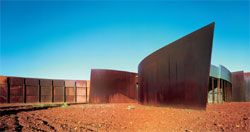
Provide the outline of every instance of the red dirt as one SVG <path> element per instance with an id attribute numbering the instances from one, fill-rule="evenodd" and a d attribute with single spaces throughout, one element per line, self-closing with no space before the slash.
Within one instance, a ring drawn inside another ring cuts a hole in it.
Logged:
<path id="1" fill-rule="evenodd" d="M 19 130 L 28 131 L 89 131 L 130 131 L 240 131 L 238 132 L 246 131 L 250 131 L 250 102 L 246 103 L 234 103 L 214 104 L 208 105 L 206 110 L 179 109 L 167 107 L 159 107 L 147 106 L 136 104 L 92 104 L 74 105 L 66 107 L 52 108 L 42 110 L 38 110 L 26 112 L 19 112 L 16 114 L 3 115 L 0 119 L 0 130 L 19 131 Z"/>

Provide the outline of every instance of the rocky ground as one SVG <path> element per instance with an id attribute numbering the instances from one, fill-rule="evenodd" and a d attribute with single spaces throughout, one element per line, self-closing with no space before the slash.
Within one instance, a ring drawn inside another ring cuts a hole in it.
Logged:
<path id="1" fill-rule="evenodd" d="M 21 131 L 19 130 L 28 131 L 130 131 L 171 131 L 184 131 L 188 132 L 195 131 L 237 131 L 241 132 L 246 131 L 250 132 L 250 103 L 234 103 L 212 104 L 207 106 L 206 110 L 181 109 L 168 107 L 162 107 L 146 106 L 133 103 L 134 104 L 89 104 L 75 105 L 63 107 L 51 108 L 40 110 L 23 110 L 1 114 L 0 121 L 0 131 Z"/>

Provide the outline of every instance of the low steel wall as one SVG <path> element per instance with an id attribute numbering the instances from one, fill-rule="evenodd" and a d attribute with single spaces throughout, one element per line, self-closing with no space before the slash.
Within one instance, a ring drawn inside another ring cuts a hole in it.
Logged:
<path id="1" fill-rule="evenodd" d="M 96 69 L 92 69 L 91 72 L 91 77 L 90 82 L 91 80 L 90 101 L 92 103 L 119 103 L 132 102 L 136 102 L 137 97 L 136 84 L 136 73 L 126 72 L 122 71 L 108 70 Z"/>
<path id="2" fill-rule="evenodd" d="M 85 103 L 89 101 L 88 96 L 89 98 L 88 92 L 90 88 L 89 81 L 85 80 L 56 80 L 46 79 L 30 78 L 14 77 L 0 76 L 0 103 L 28 103 L 49 102 L 68 102 Z"/>

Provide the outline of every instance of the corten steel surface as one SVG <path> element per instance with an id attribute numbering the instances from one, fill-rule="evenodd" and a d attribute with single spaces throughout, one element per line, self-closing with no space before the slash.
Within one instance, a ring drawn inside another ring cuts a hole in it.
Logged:
<path id="1" fill-rule="evenodd" d="M 63 102 L 64 100 L 64 87 L 62 86 L 54 86 L 54 93 L 53 91 L 54 95 L 54 102 Z"/>
<path id="2" fill-rule="evenodd" d="M 76 83 L 76 87 L 87 87 L 87 81 L 83 80 L 77 80 Z"/>
<path id="3" fill-rule="evenodd" d="M 25 85 L 28 86 L 39 86 L 39 79 L 31 78 L 25 78 Z"/>
<path id="4" fill-rule="evenodd" d="M 75 91 L 74 87 L 67 87 L 65 88 L 66 98 L 66 102 L 75 102 Z"/>
<path id="5" fill-rule="evenodd" d="M 87 90 L 86 92 L 87 88 L 86 90 L 87 85 L 87 81 L 83 80 L 76 80 L 76 102 L 83 103 L 84 101 L 84 104 L 87 100 L 87 96 L 86 94 Z"/>
<path id="6" fill-rule="evenodd" d="M 238 71 L 240 72 L 232 72 L 232 89 L 233 97 L 233 101 L 239 102 L 243 102 L 245 101 L 245 97 L 244 82 L 244 72 L 242 71 Z"/>
<path id="7" fill-rule="evenodd" d="M 24 78 L 16 77 L 9 77 L 10 91 L 10 103 L 24 103 L 24 95 L 25 91 L 24 86 Z"/>
<path id="8" fill-rule="evenodd" d="M 65 87 L 75 87 L 75 80 L 65 80 Z"/>
<path id="9" fill-rule="evenodd" d="M 245 85 L 245 100 L 249 102 L 250 100 L 250 72 L 246 73 L 244 73 Z"/>
<path id="10" fill-rule="evenodd" d="M 8 78 L 4 76 L 0 76 L 0 103 L 7 103 L 8 101 L 8 84 L 7 80 Z"/>
<path id="11" fill-rule="evenodd" d="M 93 69 L 91 70 L 90 91 L 90 97 L 89 99 L 90 103 L 114 103 L 118 102 L 120 103 L 131 102 L 135 102 L 136 96 L 137 98 L 136 85 L 136 73 L 126 72 L 122 71 L 108 70 L 97 69 Z"/>
<path id="12" fill-rule="evenodd" d="M 63 80 L 53 80 L 53 91 L 54 89 L 53 94 L 53 98 L 54 100 L 52 101 L 57 102 L 64 102 L 64 91 L 65 81 Z"/>
<path id="13" fill-rule="evenodd" d="M 86 102 L 86 98 L 87 100 L 86 95 L 87 90 L 86 92 L 86 87 L 77 87 L 76 90 L 76 96 L 77 94 L 76 98 L 77 102 Z"/>
<path id="14" fill-rule="evenodd" d="M 41 79 L 40 82 L 41 87 L 40 85 L 41 89 L 41 102 L 52 102 L 52 94 L 53 96 L 52 91 L 52 80 L 48 79 Z"/>
<path id="15" fill-rule="evenodd" d="M 66 102 L 75 102 L 75 80 L 65 80 L 65 90 Z"/>
<path id="16" fill-rule="evenodd" d="M 26 91 L 26 102 L 28 103 L 32 103 L 39 102 L 39 79 L 31 78 L 27 78 L 25 79 Z"/>
<path id="17" fill-rule="evenodd" d="M 139 86 L 139 101 L 144 104 L 152 104 L 159 105 L 157 104 L 170 105 L 178 105 L 191 107 L 206 108 L 208 89 L 209 73 L 210 67 L 213 37 L 214 27 L 214 22 L 172 43 L 158 50 L 147 57 L 140 63 L 138 68 Z"/>
<path id="18" fill-rule="evenodd" d="M 73 87 L 65 87 L 66 101 L 67 102 L 75 102 L 75 88 Z"/>

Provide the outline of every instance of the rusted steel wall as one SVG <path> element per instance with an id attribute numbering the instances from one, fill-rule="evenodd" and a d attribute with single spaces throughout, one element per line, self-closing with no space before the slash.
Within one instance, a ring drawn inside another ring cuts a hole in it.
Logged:
<path id="1" fill-rule="evenodd" d="M 24 84 L 24 78 L 16 77 L 9 77 L 10 93 L 10 103 L 23 103 L 25 102 L 24 97 L 25 93 Z"/>
<path id="2" fill-rule="evenodd" d="M 91 72 L 90 87 L 91 85 L 90 93 L 90 97 L 89 99 L 90 103 L 114 103 L 118 102 L 122 103 L 129 102 L 135 102 L 137 96 L 136 87 L 136 73 L 126 72 L 122 71 L 108 70 L 96 69 L 92 69 Z"/>
<path id="3" fill-rule="evenodd" d="M 77 96 L 76 97 L 76 101 L 80 103 L 86 103 L 87 101 L 87 82 L 83 80 L 77 80 L 76 83 L 76 92 Z"/>
<path id="4" fill-rule="evenodd" d="M 240 102 L 241 102 L 245 101 L 245 97 L 244 82 L 244 72 L 242 71 L 238 71 L 240 72 L 233 72 L 232 75 L 232 89 L 233 97 L 233 101 Z"/>
<path id="5" fill-rule="evenodd" d="M 65 88 L 66 102 L 75 102 L 76 101 L 75 92 L 76 94 L 75 89 L 75 80 L 66 80 L 65 83 Z"/>
<path id="6" fill-rule="evenodd" d="M 64 80 L 53 80 L 53 91 L 54 89 L 53 94 L 54 95 L 53 98 L 54 99 L 53 102 L 64 102 L 64 90 L 65 84 Z"/>
<path id="7" fill-rule="evenodd" d="M 138 68 L 139 86 L 139 101 L 144 104 L 154 104 L 175 105 L 179 105 L 191 107 L 199 107 L 203 108 L 206 107 L 207 99 L 208 86 L 211 57 L 213 37 L 214 27 L 214 23 L 212 23 L 168 45 L 158 50 L 147 57 L 140 63 Z"/>
<path id="8" fill-rule="evenodd" d="M 8 101 L 8 78 L 4 76 L 0 76 L 0 103 L 7 103 Z"/>
<path id="9" fill-rule="evenodd" d="M 46 79 L 30 78 L 12 77 L 4 76 L 0 76 L 0 104 L 3 103 L 29 103 L 50 102 L 69 102 L 86 103 L 89 97 L 88 98 L 89 95 L 90 85 L 88 80 L 56 80 Z"/>
<path id="10" fill-rule="evenodd" d="M 41 102 L 51 102 L 53 101 L 52 94 L 53 96 L 52 92 L 52 88 L 53 88 L 52 84 L 52 80 L 48 79 L 42 79 L 40 80 L 41 94 Z"/>
<path id="11" fill-rule="evenodd" d="M 39 79 L 31 78 L 27 78 L 25 79 L 26 93 L 26 102 L 28 103 L 32 103 L 39 102 Z"/>
<path id="12" fill-rule="evenodd" d="M 246 73 L 244 73 L 245 85 L 245 101 L 248 101 L 249 103 L 250 99 L 250 72 Z"/>

